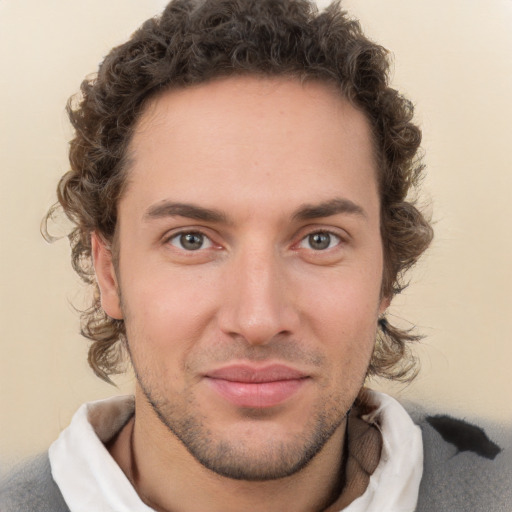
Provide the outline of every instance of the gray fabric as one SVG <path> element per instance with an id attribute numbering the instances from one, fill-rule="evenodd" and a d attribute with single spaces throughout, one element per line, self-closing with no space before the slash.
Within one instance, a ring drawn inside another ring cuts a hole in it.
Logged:
<path id="1" fill-rule="evenodd" d="M 512 512 L 512 448 L 510 428 L 496 426 L 485 429 L 488 436 L 501 447 L 501 451 L 493 460 L 483 457 L 472 451 L 459 451 L 455 445 L 444 441 L 440 434 L 425 421 L 419 423 L 423 433 L 424 451 L 424 472 L 421 484 L 417 512 Z"/>
<path id="2" fill-rule="evenodd" d="M 502 450 L 493 460 L 483 457 L 472 451 L 458 451 L 455 445 L 445 441 L 442 437 L 425 419 L 425 413 L 414 407 L 408 407 L 412 417 L 422 430 L 424 446 L 424 474 L 421 484 L 417 512 L 512 512 L 512 436 L 510 428 L 487 425 L 486 431 L 490 438 L 500 446 Z M 0 484 L 0 512 L 70 512 L 60 492 L 52 478 L 48 455 L 43 454 L 29 462 L 12 474 Z"/>
<path id="3" fill-rule="evenodd" d="M 44 453 L 26 463 L 3 479 L 0 483 L 0 512 L 70 512 L 58 487 L 52 477 L 48 454 Z"/>

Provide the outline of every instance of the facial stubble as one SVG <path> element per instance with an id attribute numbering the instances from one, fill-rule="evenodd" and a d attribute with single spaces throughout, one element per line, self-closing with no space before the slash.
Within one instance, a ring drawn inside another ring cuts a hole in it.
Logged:
<path id="1" fill-rule="evenodd" d="M 183 415 L 177 406 L 165 398 L 157 396 L 150 390 L 135 370 L 139 385 L 147 401 L 159 419 L 201 465 L 219 475 L 236 480 L 253 481 L 268 481 L 288 477 L 304 469 L 321 450 L 336 431 L 344 426 L 348 409 L 317 412 L 308 422 L 302 434 L 293 434 L 285 441 L 269 441 L 255 453 L 250 448 L 251 441 L 258 437 L 258 427 L 252 428 L 252 434 L 246 439 L 221 439 L 208 428 L 206 418 L 198 412 L 194 415 Z M 256 409 L 246 409 L 244 416 L 254 422 L 262 422 L 268 421 L 267 415 Z M 199 411 L 194 398 L 187 398 L 189 410 Z"/>
<path id="2" fill-rule="evenodd" d="M 289 477 L 303 470 L 321 451 L 332 436 L 341 428 L 345 431 L 347 416 L 356 397 L 347 401 L 345 390 L 322 397 L 312 414 L 305 412 L 309 417 L 301 433 L 290 434 L 286 441 L 269 440 L 257 453 L 251 452 L 251 445 L 255 439 L 261 439 L 257 428 L 253 427 L 251 434 L 244 439 L 222 439 L 208 427 L 208 420 L 197 403 L 193 394 L 184 392 L 175 393 L 172 400 L 149 383 L 148 377 L 155 373 L 152 368 L 141 368 L 135 359 L 130 346 L 128 332 L 126 332 L 125 345 L 139 386 L 147 402 L 158 419 L 166 428 L 202 466 L 218 475 L 236 480 L 251 481 L 268 481 Z M 287 340 L 283 345 L 277 344 L 277 353 L 285 360 L 294 361 L 307 359 L 310 364 L 320 367 L 326 363 L 323 356 L 310 354 L 306 356 L 299 350 Z M 257 361 L 264 360 L 276 352 L 273 347 L 240 347 L 232 350 L 231 358 L 244 358 Z M 243 411 L 244 419 L 262 423 L 269 420 L 272 411 L 248 408 Z M 129 317 L 126 305 L 122 299 L 121 290 L 117 289 L 125 323 Z M 363 387 L 367 372 L 363 372 L 357 391 Z M 194 411 L 185 415 L 183 411 Z M 368 357 L 366 369 L 370 362 Z"/>

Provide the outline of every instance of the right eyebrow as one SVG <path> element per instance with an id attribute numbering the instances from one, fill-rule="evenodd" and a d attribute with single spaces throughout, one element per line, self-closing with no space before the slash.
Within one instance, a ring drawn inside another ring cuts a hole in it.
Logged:
<path id="1" fill-rule="evenodd" d="M 144 214 L 143 218 L 148 221 L 154 219 L 179 216 L 201 221 L 220 223 L 227 223 L 228 221 L 227 217 L 223 211 L 210 209 L 187 203 L 180 203 L 168 201 L 163 201 L 149 207 Z"/>
<path id="2" fill-rule="evenodd" d="M 294 219 L 299 220 L 310 220 L 318 218 L 329 217 L 338 214 L 349 214 L 367 218 L 367 215 L 365 211 L 361 206 L 346 198 L 336 198 L 317 204 L 308 204 L 304 205 L 297 210 L 293 216 Z"/>

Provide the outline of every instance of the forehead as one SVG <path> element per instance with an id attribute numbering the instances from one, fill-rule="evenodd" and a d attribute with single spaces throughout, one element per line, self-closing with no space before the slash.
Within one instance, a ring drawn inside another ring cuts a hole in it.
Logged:
<path id="1" fill-rule="evenodd" d="M 177 90 L 166 91 L 153 99 L 147 106 L 136 127 L 130 149 L 132 165 L 129 172 L 128 191 L 136 192 L 146 202 L 164 201 L 166 195 L 194 195 L 195 199 L 217 202 L 227 200 L 234 192 L 241 197 L 247 192 L 253 198 L 272 193 L 283 202 L 304 200 L 306 195 L 313 195 L 318 200 L 330 199 L 337 179 L 341 196 L 345 190 L 376 189 L 372 139 L 369 125 L 364 114 L 355 108 L 330 84 L 311 81 L 303 83 L 297 80 L 285 78 L 232 77 Z"/>

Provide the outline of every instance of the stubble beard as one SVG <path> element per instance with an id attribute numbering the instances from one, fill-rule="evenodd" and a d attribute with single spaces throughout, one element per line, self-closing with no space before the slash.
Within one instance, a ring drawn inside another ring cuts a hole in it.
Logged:
<path id="1" fill-rule="evenodd" d="M 258 432 L 246 439 L 221 438 L 221 433 L 212 431 L 207 425 L 207 420 L 201 413 L 199 407 L 192 396 L 181 397 L 171 403 L 162 393 L 151 388 L 141 377 L 134 366 L 139 385 L 146 399 L 159 419 L 172 434 L 178 439 L 192 456 L 204 467 L 221 476 L 236 480 L 253 481 L 266 481 L 284 478 L 295 474 L 304 469 L 321 450 L 336 431 L 344 426 L 347 414 L 352 404 L 343 406 L 342 396 L 328 398 L 322 404 L 328 403 L 335 404 L 326 410 L 319 410 L 311 414 L 301 434 L 294 434 L 284 441 L 269 439 L 262 443 L 262 436 L 258 436 L 258 450 L 251 450 L 251 443 Z M 249 408 L 245 414 L 252 419 L 264 419 L 266 412 Z M 189 413 L 183 411 L 195 411 Z"/>
<path id="2" fill-rule="evenodd" d="M 152 375 L 152 371 L 142 371 L 135 362 L 127 334 L 125 346 L 139 386 L 151 408 L 161 422 L 182 444 L 191 455 L 204 467 L 221 476 L 236 480 L 256 482 L 270 481 L 291 476 L 299 472 L 307 466 L 321 450 L 338 429 L 345 427 L 347 416 L 359 391 L 363 387 L 366 371 L 361 376 L 361 381 L 353 398 L 347 397 L 347 389 L 322 397 L 313 413 L 305 412 L 309 417 L 301 433 L 291 435 L 284 441 L 270 439 L 256 451 L 251 449 L 251 443 L 258 432 L 246 439 L 236 439 L 222 438 L 220 433 L 212 431 L 207 425 L 208 421 L 203 414 L 193 395 L 185 392 L 173 395 L 173 399 L 162 389 L 150 382 L 146 377 Z M 269 356 L 264 348 L 248 348 L 242 345 L 237 355 L 233 350 L 232 357 L 245 355 L 248 359 L 263 360 Z M 276 353 L 282 355 L 284 360 L 292 360 L 296 349 L 286 341 Z M 324 358 L 315 354 L 301 357 L 303 361 L 308 361 L 311 365 L 321 367 Z M 246 409 L 246 417 L 264 419 L 267 412 L 255 409 Z M 126 319 L 126 307 L 121 300 Z"/>

